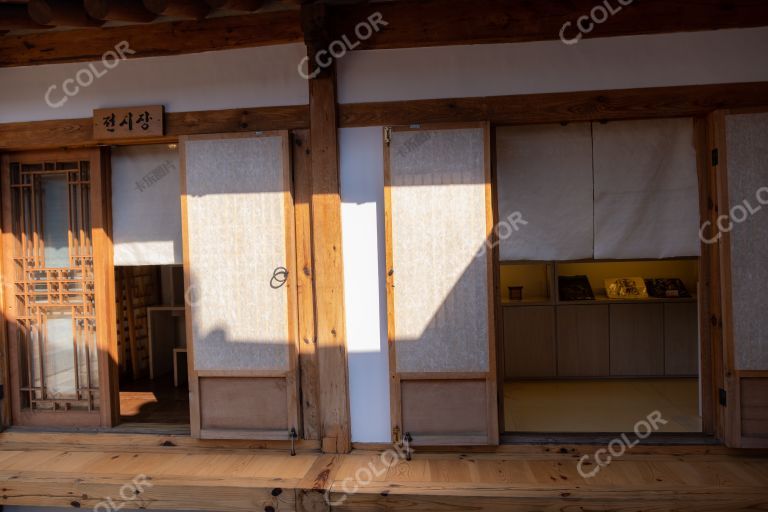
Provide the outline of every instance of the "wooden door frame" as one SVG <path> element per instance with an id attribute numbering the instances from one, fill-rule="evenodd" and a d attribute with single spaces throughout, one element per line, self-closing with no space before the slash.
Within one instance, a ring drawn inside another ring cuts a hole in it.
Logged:
<path id="1" fill-rule="evenodd" d="M 288 346 L 288 371 L 272 371 L 250 370 L 246 371 L 214 370 L 196 370 L 194 363 L 194 348 L 191 304 L 185 299 L 185 318 L 187 347 L 188 353 L 187 362 L 190 398 L 190 418 L 191 436 L 200 438 L 225 439 L 288 440 L 288 433 L 282 430 L 268 431 L 206 431 L 202 428 L 201 417 L 199 379 L 203 377 L 278 377 L 286 379 L 288 392 L 287 402 L 288 423 L 295 426 L 298 437 L 302 437 L 302 427 L 299 398 L 300 394 L 300 385 L 298 358 L 299 354 L 298 335 L 296 244 L 296 219 L 294 213 L 294 197 L 292 163 L 291 133 L 287 130 L 258 132 L 209 134 L 184 136 L 179 138 L 180 180 L 184 282 L 186 291 L 190 289 L 189 233 L 186 176 L 186 155 L 185 146 L 190 141 L 277 137 L 282 138 L 283 176 L 285 188 L 284 197 L 285 240 L 286 262 L 289 272 L 286 284 L 289 288 L 287 309 L 289 337 Z"/>
<path id="2" fill-rule="evenodd" d="M 109 293 L 114 291 L 114 282 L 108 272 L 111 262 L 111 217 L 106 207 L 109 195 L 109 176 L 108 151 L 96 148 L 14 152 L 3 154 L 0 181 L 2 192 L 2 277 L 3 285 L 2 294 L 3 327 L 2 331 L 3 355 L 3 383 L 7 395 L 4 401 L 3 425 L 19 424 L 37 426 L 94 427 L 112 426 L 119 409 L 112 395 L 112 381 L 115 368 L 112 348 L 114 337 L 109 321 Z M 93 261 L 96 328 L 96 343 L 98 350 L 99 407 L 97 411 L 71 411 L 55 416 L 55 426 L 51 423 L 54 413 L 23 411 L 20 407 L 18 392 L 20 381 L 16 344 L 10 341 L 16 334 L 15 315 L 11 302 L 5 298 L 13 293 L 14 267 L 6 263 L 5 258 L 11 257 L 18 242 L 12 230 L 13 215 L 11 209 L 10 171 L 9 164 L 16 158 L 27 163 L 70 160 L 89 160 L 90 192 L 91 249 Z"/>
<path id="3" fill-rule="evenodd" d="M 713 329 L 718 332 L 720 340 L 715 356 L 717 391 L 715 405 L 717 413 L 716 424 L 718 436 L 728 447 L 749 448 L 764 448 L 768 442 L 764 439 L 742 435 L 742 406 L 741 399 L 742 381 L 753 378 L 768 379 L 768 370 L 741 370 L 736 368 L 733 323 L 733 313 L 731 267 L 731 232 L 720 231 L 719 243 L 709 245 L 717 264 L 713 270 L 712 279 L 719 298 L 719 308 L 712 316 Z M 709 163 L 708 175 L 712 188 L 712 204 L 710 220 L 714 226 L 718 215 L 729 214 L 731 203 L 729 195 L 728 170 L 728 147 L 726 133 L 726 117 L 732 115 L 768 113 L 768 106 L 737 109 L 724 109 L 713 112 L 706 118 L 707 142 L 707 150 L 713 156 Z"/>
<path id="4" fill-rule="evenodd" d="M 408 380 L 484 380 L 486 385 L 487 423 L 488 430 L 485 439 L 469 438 L 465 436 L 424 436 L 427 440 L 422 444 L 447 445 L 473 444 L 488 445 L 496 445 L 499 441 L 499 425 L 496 322 L 497 300 L 493 251 L 486 250 L 488 309 L 488 372 L 398 372 L 397 367 L 394 304 L 394 274 L 391 270 L 387 271 L 386 280 L 387 306 L 387 333 L 389 352 L 390 398 L 390 425 L 393 433 L 398 431 L 403 435 L 401 389 L 402 376 L 406 376 Z M 475 129 L 479 128 L 483 130 L 484 139 L 483 144 L 485 186 L 486 243 L 495 248 L 495 208 L 492 191 L 492 134 L 490 122 L 457 122 L 455 123 L 441 123 L 407 126 L 394 126 L 384 128 L 393 132 L 416 132 L 434 130 Z M 384 209 L 386 269 L 394 269 L 392 240 L 393 230 L 391 203 L 391 175 L 390 146 L 384 143 Z M 393 443 L 401 440 L 393 434 Z"/>
<path id="5" fill-rule="evenodd" d="M 701 287 L 698 291 L 697 304 L 699 315 L 699 376 L 699 402 L 701 406 L 702 432 L 674 434 L 655 434 L 654 440 L 673 443 L 685 438 L 693 439 L 715 435 L 722 439 L 721 430 L 718 426 L 718 390 L 722 385 L 723 373 L 718 357 L 722 346 L 722 330 L 713 319 L 715 315 L 719 316 L 720 300 L 720 263 L 717 250 L 701 241 L 701 253 L 698 259 L 698 274 Z M 694 143 L 696 154 L 699 212 L 699 224 L 717 217 L 716 184 L 711 173 L 712 123 L 709 116 L 697 116 L 673 115 L 668 118 L 690 118 L 693 122 Z M 528 433 L 523 434 L 507 431 L 504 421 L 504 399 L 499 398 L 499 428 L 508 442 L 515 439 L 538 440 L 560 438 L 564 440 L 585 439 L 589 434 L 574 434 L 544 433 L 532 435 Z M 499 125 L 493 124 L 493 200 L 497 202 L 498 178 L 496 170 L 496 131 L 497 127 L 521 125 Z M 497 355 L 499 361 L 504 361 L 503 322 L 499 303 L 497 315 L 497 334 L 499 341 Z M 500 262 L 498 247 L 494 247 L 494 266 L 498 280 Z M 504 390 L 504 368 L 500 363 L 498 385 L 500 390 Z M 595 123 L 601 119 L 575 120 L 572 122 Z M 648 120 L 648 117 L 633 118 L 628 115 L 625 120 Z"/>

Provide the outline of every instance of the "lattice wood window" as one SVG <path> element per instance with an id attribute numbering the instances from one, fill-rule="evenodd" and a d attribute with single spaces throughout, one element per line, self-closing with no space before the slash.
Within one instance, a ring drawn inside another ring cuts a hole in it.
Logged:
<path id="1" fill-rule="evenodd" d="M 93 258 L 90 211 L 90 161 L 10 163 L 11 210 L 13 231 L 16 240 L 13 261 L 15 315 L 22 408 L 41 410 L 96 410 L 99 401 L 94 288 Z"/>

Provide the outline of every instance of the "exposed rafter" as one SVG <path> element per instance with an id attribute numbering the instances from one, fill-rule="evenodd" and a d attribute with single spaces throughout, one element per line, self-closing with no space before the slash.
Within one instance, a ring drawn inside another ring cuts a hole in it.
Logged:
<path id="1" fill-rule="evenodd" d="M 230 10 L 237 11 L 253 12 L 258 10 L 264 6 L 265 2 L 264 0 L 206 0 L 209 6 L 214 9 Z"/>
<path id="2" fill-rule="evenodd" d="M 46 29 L 51 27 L 40 24 L 34 21 L 30 16 L 26 5 L 16 4 L 0 3 L 0 31 L 36 29 Z"/>
<path id="3" fill-rule="evenodd" d="M 144 7 L 157 15 L 178 17 L 186 19 L 203 19 L 211 10 L 210 6 L 203 0 L 143 0 Z"/>
<path id="4" fill-rule="evenodd" d="M 84 5 L 87 12 L 91 17 L 99 20 L 110 21 L 149 22 L 157 18 L 157 14 L 145 8 L 143 3 L 135 0 L 84 0 Z"/>
<path id="5" fill-rule="evenodd" d="M 119 41 L 129 41 L 133 52 L 129 58 L 136 58 L 201 52 L 219 49 L 229 49 L 299 42 L 303 41 L 298 11 L 277 11 L 250 15 L 214 18 L 197 21 L 183 21 L 103 28 L 98 30 L 90 29 L 20 35 L 7 35 L 0 38 L 0 66 L 19 66 L 48 63 L 97 61 Z"/>
<path id="6" fill-rule="evenodd" d="M 95 19 L 89 16 L 82 3 L 63 0 L 29 0 L 28 7 L 29 16 L 36 22 L 43 25 L 49 25 L 73 27 L 93 27 L 102 25 L 104 21 Z"/>
<path id="7" fill-rule="evenodd" d="M 357 49 L 390 48 L 557 40 L 561 38 L 572 39 L 576 37 L 595 38 L 643 34 L 697 31 L 744 27 L 768 26 L 768 0 L 639 0 L 629 3 L 624 0 L 578 0 L 556 1 L 502 0 L 406 0 L 393 2 L 377 2 L 335 7 L 333 18 L 335 33 L 340 36 L 354 34 L 356 26 L 377 11 L 388 24 L 386 29 L 361 42 Z M 579 22 L 586 29 L 580 31 Z"/>

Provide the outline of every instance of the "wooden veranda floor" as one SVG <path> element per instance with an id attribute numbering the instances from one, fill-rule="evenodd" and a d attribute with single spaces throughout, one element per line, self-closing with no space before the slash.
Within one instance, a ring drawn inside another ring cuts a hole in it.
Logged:
<path id="1" fill-rule="evenodd" d="M 415 452 L 412 462 L 401 461 L 387 468 L 379 453 L 359 450 L 344 456 L 321 455 L 311 444 L 292 458 L 286 450 L 260 449 L 258 443 L 236 442 L 205 442 L 182 437 L 104 433 L 100 434 L 72 434 L 21 432 L 0 433 L 0 505 L 57 506 L 109 510 L 139 508 L 154 509 L 287 512 L 292 511 L 526 511 L 713 511 L 768 510 L 768 458 L 757 454 L 735 452 L 719 447 L 637 447 L 601 470 L 594 478 L 584 479 L 575 467 L 582 454 L 590 454 L 602 446 L 508 446 L 491 453 L 456 452 L 442 453 Z M 134 493 L 136 477 L 143 483 L 139 493 Z"/>

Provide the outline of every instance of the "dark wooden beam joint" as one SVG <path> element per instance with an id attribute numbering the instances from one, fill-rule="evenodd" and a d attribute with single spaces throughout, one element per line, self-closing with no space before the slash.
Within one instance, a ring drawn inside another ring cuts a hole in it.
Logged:
<path id="1" fill-rule="evenodd" d="M 301 24 L 305 43 L 307 50 L 307 55 L 306 70 L 299 70 L 302 73 L 306 72 L 305 78 L 312 79 L 324 79 L 333 75 L 334 62 L 330 60 L 330 65 L 326 66 L 321 65 L 319 57 L 321 52 L 327 49 L 331 41 L 331 37 L 328 28 L 328 19 L 329 9 L 326 4 L 316 4 L 305 4 L 301 6 Z"/>

